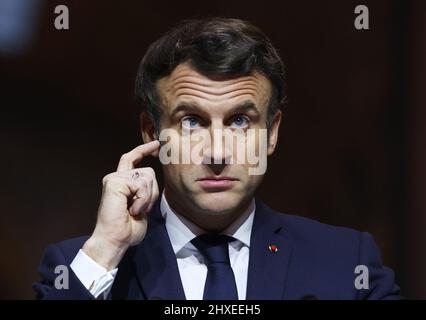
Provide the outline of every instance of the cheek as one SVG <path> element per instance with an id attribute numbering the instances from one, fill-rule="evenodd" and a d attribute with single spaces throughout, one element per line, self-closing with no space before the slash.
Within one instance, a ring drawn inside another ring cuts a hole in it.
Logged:
<path id="1" fill-rule="evenodd" d="M 265 148 L 268 144 L 267 137 L 268 139 L 267 130 L 268 129 L 262 128 L 256 128 L 248 130 L 247 135 L 246 143 L 253 148 L 254 148 L 254 151 L 258 152 L 263 148 Z"/>
<path id="2" fill-rule="evenodd" d="M 171 164 L 169 165 L 164 165 L 163 168 L 164 184 L 169 187 L 174 192 L 181 193 L 185 191 L 185 186 L 187 183 L 183 180 L 185 176 L 182 172 L 180 166 Z"/>
<path id="3" fill-rule="evenodd" d="M 194 176 L 195 170 L 194 165 L 171 164 L 163 166 L 163 172 L 165 181 L 170 185 L 174 185 L 173 186 L 178 189 L 190 189 L 194 185 L 194 181 L 196 177 Z"/>
<path id="4" fill-rule="evenodd" d="M 264 176 L 262 175 L 249 175 L 247 174 L 247 175 L 242 182 L 240 193 L 245 194 L 253 194 L 257 189 L 262 181 Z M 245 167 L 246 171 L 247 172 L 247 167 L 246 169 Z"/>
<path id="5" fill-rule="evenodd" d="M 234 136 L 234 140 L 232 146 L 233 158 L 237 160 L 233 163 L 235 163 L 242 166 L 247 168 L 252 167 L 266 167 L 268 142 L 267 139 L 267 130 L 262 128 L 248 129 L 244 134 L 238 134 Z"/>

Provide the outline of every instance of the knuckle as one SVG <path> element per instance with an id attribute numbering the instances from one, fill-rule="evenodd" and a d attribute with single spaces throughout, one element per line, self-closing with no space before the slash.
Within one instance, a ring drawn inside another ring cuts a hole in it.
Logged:
<path id="1" fill-rule="evenodd" d="M 111 174 L 109 174 L 105 175 L 102 179 L 102 184 L 105 185 L 111 177 Z"/>
<path id="2" fill-rule="evenodd" d="M 143 179 L 147 185 L 150 185 L 152 183 L 153 179 L 154 178 L 150 175 L 145 175 L 144 174 Z"/>
<path id="3" fill-rule="evenodd" d="M 151 167 L 145 167 L 144 169 L 146 173 L 152 177 L 153 178 L 155 178 L 155 172 L 153 168 Z"/>
<path id="4" fill-rule="evenodd" d="M 158 194 L 159 190 L 158 184 L 156 180 L 154 180 L 153 183 L 153 188 Z"/>
<path id="5" fill-rule="evenodd" d="M 109 188 L 118 184 L 121 180 L 119 176 L 112 174 L 111 174 L 104 177 L 103 182 L 104 188 Z"/>
<path id="6" fill-rule="evenodd" d="M 120 162 L 127 162 L 129 159 L 129 154 L 127 153 L 123 153 L 125 154 L 122 154 L 120 158 Z"/>
<path id="7" fill-rule="evenodd" d="M 159 197 L 159 192 L 156 188 L 153 192 L 153 195 L 155 199 Z"/>
<path id="8" fill-rule="evenodd" d="M 147 179 L 150 179 L 145 177 L 141 179 L 141 185 L 143 188 L 147 188 L 149 184 L 149 180 Z"/>

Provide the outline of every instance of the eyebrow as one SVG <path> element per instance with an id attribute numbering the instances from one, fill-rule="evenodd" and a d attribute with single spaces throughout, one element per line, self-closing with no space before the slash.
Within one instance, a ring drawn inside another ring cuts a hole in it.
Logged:
<path id="1" fill-rule="evenodd" d="M 255 116 L 260 116 L 260 113 L 255 103 L 250 100 L 246 100 L 230 108 L 229 112 L 226 113 L 236 113 L 253 112 L 257 115 Z M 206 112 L 195 102 L 182 102 L 178 104 L 178 106 L 171 112 L 171 117 L 174 117 L 177 113 L 182 111 L 189 112 L 197 112 L 205 114 Z"/>
<path id="2" fill-rule="evenodd" d="M 197 103 L 193 102 L 180 102 L 177 107 L 173 109 L 172 114 L 171 112 L 171 117 L 174 117 L 177 113 L 182 111 L 189 112 L 198 112 L 205 113 L 205 112 Z"/>
<path id="3" fill-rule="evenodd" d="M 260 116 L 260 112 L 256 106 L 256 104 L 250 100 L 247 100 L 240 103 L 230 109 L 230 112 L 235 113 L 253 112 L 257 115 L 255 116 Z"/>

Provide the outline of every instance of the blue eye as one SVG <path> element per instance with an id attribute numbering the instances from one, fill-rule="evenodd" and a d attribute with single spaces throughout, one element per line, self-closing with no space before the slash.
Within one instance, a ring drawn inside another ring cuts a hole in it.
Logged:
<path id="1" fill-rule="evenodd" d="M 192 116 L 188 116 L 188 117 L 182 119 L 182 125 L 186 127 L 191 129 L 196 128 L 199 126 L 199 121 L 196 117 Z"/>
<path id="2" fill-rule="evenodd" d="M 238 116 L 233 119 L 231 126 L 237 128 L 243 128 L 247 126 L 248 126 L 249 121 L 247 117 L 243 116 Z"/>

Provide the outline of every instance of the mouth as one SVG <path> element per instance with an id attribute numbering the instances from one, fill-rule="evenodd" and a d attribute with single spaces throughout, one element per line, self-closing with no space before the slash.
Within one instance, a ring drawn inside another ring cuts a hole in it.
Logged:
<path id="1" fill-rule="evenodd" d="M 204 189 L 208 191 L 220 191 L 228 189 L 232 187 L 238 179 L 232 177 L 224 176 L 210 176 L 202 178 L 196 180 L 201 186 Z"/>

